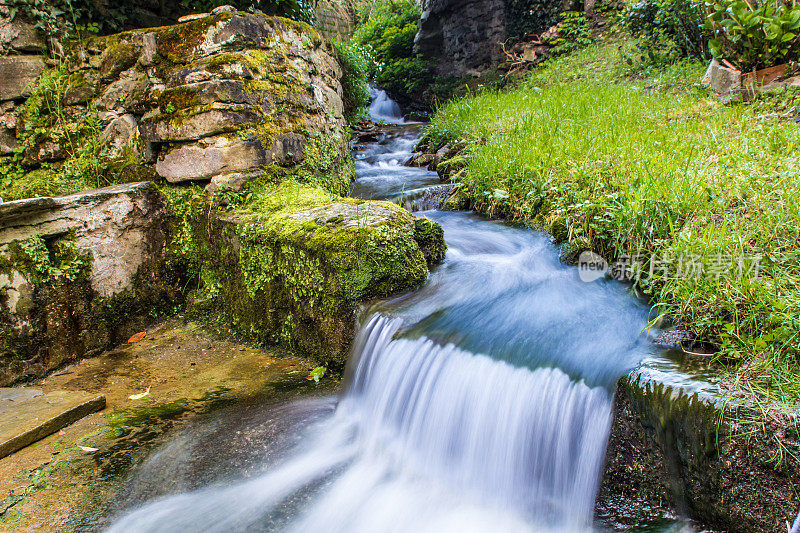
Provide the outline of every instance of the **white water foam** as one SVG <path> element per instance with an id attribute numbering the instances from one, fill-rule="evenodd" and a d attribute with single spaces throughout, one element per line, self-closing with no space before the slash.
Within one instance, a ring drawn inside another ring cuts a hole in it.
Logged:
<path id="1" fill-rule="evenodd" d="M 306 448 L 267 474 L 239 484 L 171 497 L 148 505 L 116 522 L 111 532 L 166 531 L 324 531 L 328 532 L 423 531 L 570 531 L 589 529 L 610 422 L 610 397 L 606 390 L 575 382 L 558 369 L 529 370 L 463 351 L 453 345 L 439 346 L 426 339 L 393 339 L 402 321 L 375 315 L 358 335 L 348 387 L 333 417 L 316 429 Z M 297 499 L 305 502 L 295 509 Z"/>

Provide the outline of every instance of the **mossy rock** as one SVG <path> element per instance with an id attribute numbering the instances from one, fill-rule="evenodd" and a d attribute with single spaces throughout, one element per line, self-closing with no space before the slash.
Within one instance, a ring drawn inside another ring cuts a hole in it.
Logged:
<path id="1" fill-rule="evenodd" d="M 470 159 L 469 155 L 461 154 L 448 159 L 438 164 L 436 168 L 437 173 L 442 180 L 449 180 L 458 172 L 466 168 L 469 164 Z"/>
<path id="2" fill-rule="evenodd" d="M 406 290 L 424 281 L 428 273 L 428 265 L 441 260 L 444 254 L 443 233 L 438 225 L 430 221 L 415 218 L 402 208 L 387 202 L 372 202 L 336 197 L 323 190 L 296 184 L 284 183 L 258 193 L 255 201 L 234 215 L 211 215 L 209 240 L 211 262 L 221 282 L 220 303 L 238 330 L 258 341 L 281 344 L 325 361 L 334 367 L 343 368 L 354 332 L 356 307 L 361 302 Z"/>

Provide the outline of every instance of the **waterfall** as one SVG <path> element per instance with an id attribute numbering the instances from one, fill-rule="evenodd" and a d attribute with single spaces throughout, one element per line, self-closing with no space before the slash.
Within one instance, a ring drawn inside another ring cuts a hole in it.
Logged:
<path id="1" fill-rule="evenodd" d="M 562 264 L 548 236 L 491 221 L 466 213 L 427 211 L 423 215 L 442 224 L 448 245 L 447 259 L 418 290 L 375 304 L 358 330 L 336 410 L 309 427 L 293 453 L 252 477 L 154 501 L 117 520 L 111 532 L 275 531 L 363 533 L 589 531 L 611 422 L 611 391 L 616 381 L 649 354 L 642 336 L 648 310 L 619 286 L 601 279 L 585 284 L 574 269 Z M 411 200 L 442 186 L 435 172 L 402 166 L 419 134 L 412 126 L 386 128 L 385 140 L 358 151 L 353 197 Z M 381 91 L 374 90 L 373 116 L 399 120 L 399 108 Z"/>
<path id="2" fill-rule="evenodd" d="M 369 113 L 373 120 L 377 122 L 383 122 L 391 124 L 403 124 L 404 121 L 401 110 L 398 104 L 389 98 L 385 91 L 375 88 L 370 88 L 370 96 L 372 101 L 369 107 Z"/>
<path id="3" fill-rule="evenodd" d="M 403 320 L 374 315 L 358 334 L 347 387 L 334 416 L 311 436 L 306 450 L 267 474 L 240 484 L 171 497 L 149 505 L 117 522 L 110 531 L 251 531 L 274 530 L 343 532 L 406 531 L 508 531 L 577 530 L 589 528 L 610 423 L 611 397 L 605 389 L 573 381 L 557 368 L 526 369 L 459 349 L 453 345 L 440 346 L 425 338 L 395 338 Z M 289 519 L 281 515 L 299 500 L 306 504 Z"/>

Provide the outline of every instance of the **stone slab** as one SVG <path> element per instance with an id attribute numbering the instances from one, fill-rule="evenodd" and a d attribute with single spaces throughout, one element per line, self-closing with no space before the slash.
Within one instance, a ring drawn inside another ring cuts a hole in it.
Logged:
<path id="1" fill-rule="evenodd" d="M 27 95 L 33 83 L 45 69 L 45 61 L 43 57 L 39 56 L 9 56 L 7 57 L 0 57 L 0 77 L 3 81 L 0 85 L 0 100 L 14 100 Z"/>
<path id="2" fill-rule="evenodd" d="M 45 394 L 41 390 L 26 388 L 0 388 L 0 458 L 7 456 L 35 442 L 52 434 L 86 416 L 105 408 L 106 403 L 105 396 L 77 391 L 56 391 Z"/>

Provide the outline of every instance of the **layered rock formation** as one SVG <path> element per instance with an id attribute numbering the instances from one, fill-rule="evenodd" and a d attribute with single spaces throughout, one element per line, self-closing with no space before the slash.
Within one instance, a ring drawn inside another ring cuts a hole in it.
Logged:
<path id="1" fill-rule="evenodd" d="M 341 69 L 331 47 L 309 25 L 285 19 L 242 13 L 224 6 L 178 25 L 127 32 L 68 44 L 65 61 L 44 72 L 28 93 L 19 89 L 21 150 L 4 162 L 18 172 L 3 184 L 7 201 L 0 206 L 0 385 L 47 372 L 67 361 L 110 347 L 182 303 L 187 293 L 225 316 L 242 334 L 263 342 L 279 343 L 341 368 L 352 337 L 357 303 L 406 289 L 424 280 L 430 264 L 444 258 L 443 234 L 436 223 L 415 219 L 397 206 L 343 199 L 354 173 L 341 96 Z M 76 193 L 103 183 L 138 183 Z M 234 194 L 247 186 L 247 195 Z M 77 193 L 55 198 L 46 195 Z"/>
<path id="2" fill-rule="evenodd" d="M 257 177 L 292 173 L 345 192 L 351 178 L 340 84 L 341 70 L 330 49 L 310 26 L 282 18 L 243 14 L 224 7 L 207 16 L 174 26 L 128 32 L 73 44 L 66 66 L 49 75 L 48 85 L 63 89 L 61 109 L 34 109 L 38 116 L 28 110 L 28 120 L 48 125 L 48 133 L 30 136 L 25 143 L 25 164 L 32 169 L 44 163 L 56 164 L 76 158 L 75 136 L 87 138 L 99 130 L 100 158 L 113 175 L 104 177 L 113 182 L 159 176 L 172 183 L 192 181 L 212 182 L 212 188 L 237 187 Z M 58 113 L 58 120 L 39 115 Z"/>
<path id="3" fill-rule="evenodd" d="M 0 203 L 0 386 L 22 377 L 41 374 L 77 357 L 97 352 L 123 341 L 144 326 L 152 313 L 165 312 L 180 299 L 177 289 L 179 275 L 166 269 L 166 254 L 169 229 L 164 200 L 152 184 L 146 182 L 109 187 L 57 198 L 39 198 Z"/>

